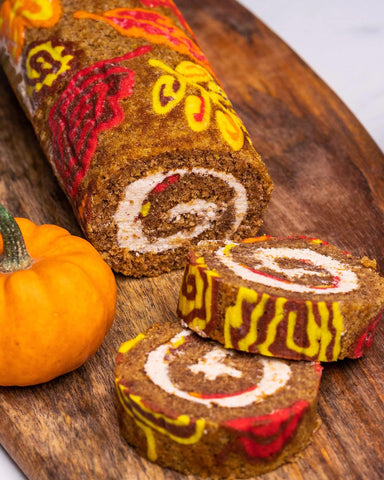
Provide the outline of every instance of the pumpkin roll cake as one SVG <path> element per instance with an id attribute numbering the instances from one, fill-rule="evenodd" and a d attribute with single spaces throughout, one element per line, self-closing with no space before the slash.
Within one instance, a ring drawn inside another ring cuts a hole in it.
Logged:
<path id="1" fill-rule="evenodd" d="M 178 304 L 178 315 L 184 324 L 201 335 L 221 342 L 225 347 L 263 355 L 298 360 L 315 360 L 327 362 L 345 358 L 359 358 L 371 344 L 384 310 L 384 280 L 376 271 L 376 262 L 365 257 L 360 259 L 320 239 L 301 237 L 278 238 L 267 236 L 246 239 L 239 243 L 224 241 L 212 241 L 202 242 L 189 253 Z"/>
<path id="2" fill-rule="evenodd" d="M 118 415 L 122 434 L 139 454 L 158 464 L 184 473 L 213 478 L 229 477 L 235 478 L 255 476 L 273 469 L 291 459 L 309 443 L 319 423 L 316 411 L 321 372 L 320 362 L 297 362 L 269 358 L 226 349 L 216 342 L 202 338 L 190 330 L 175 324 L 156 324 L 145 333 L 122 344 L 117 355 L 115 372 Z"/>
<path id="3" fill-rule="evenodd" d="M 189 245 L 204 239 L 244 238 L 256 234 L 270 196 L 272 185 L 265 166 L 253 147 L 249 136 L 182 15 L 171 0 L 0 0 L 0 40 L 1 62 L 19 101 L 30 119 L 40 143 L 87 237 L 115 270 L 132 276 L 155 275 L 183 266 Z"/>

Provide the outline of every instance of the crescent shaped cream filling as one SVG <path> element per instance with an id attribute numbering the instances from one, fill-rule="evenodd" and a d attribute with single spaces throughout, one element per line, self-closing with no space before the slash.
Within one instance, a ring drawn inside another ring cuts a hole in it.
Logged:
<path id="1" fill-rule="evenodd" d="M 292 292 L 309 292 L 317 294 L 342 293 L 346 293 L 355 289 L 358 287 L 358 276 L 347 265 L 335 259 L 306 248 L 288 248 L 284 247 L 276 248 L 259 248 L 252 253 L 249 258 L 249 262 L 255 261 L 255 266 L 251 269 L 234 261 L 231 254 L 232 248 L 228 250 L 228 245 L 216 251 L 215 255 L 219 258 L 221 262 L 237 275 L 244 279 L 268 286 L 281 289 Z M 297 283 L 297 279 L 304 276 L 313 275 L 322 275 L 315 271 L 315 267 L 325 269 L 335 280 L 333 285 L 319 287 Z M 305 262 L 307 268 L 283 268 L 277 261 L 277 259 L 291 259 Z M 263 268 L 274 271 L 281 278 L 276 278 L 271 275 L 266 275 L 258 271 Z M 313 270 L 310 269 L 309 265 L 314 266 Z M 237 244 L 230 244 L 235 248 Z M 283 273 L 288 279 L 282 277 Z"/>
<path id="2" fill-rule="evenodd" d="M 149 353 L 145 366 L 146 373 L 152 382 L 169 394 L 174 395 L 186 400 L 203 404 L 209 407 L 215 404 L 221 407 L 235 408 L 247 406 L 247 405 L 264 401 L 267 397 L 272 395 L 285 385 L 291 377 L 291 370 L 289 366 L 281 361 L 269 358 L 260 358 L 259 361 L 263 368 L 263 373 L 259 383 L 253 388 L 239 394 L 229 392 L 227 396 L 223 396 L 223 392 L 218 392 L 220 398 L 201 398 L 180 389 L 172 382 L 169 372 L 169 362 L 166 358 L 170 348 L 175 348 L 182 343 L 184 338 L 193 333 L 188 330 L 183 330 L 168 342 L 160 346 L 155 350 Z M 238 376 L 238 370 L 231 369 L 223 364 L 226 355 L 230 355 L 227 350 L 221 347 L 215 347 L 214 355 L 210 355 L 210 363 L 209 367 L 210 375 L 206 377 L 214 381 L 217 376 L 224 375 Z M 195 365 L 191 365 L 185 374 L 191 376 L 191 371 L 195 373 L 202 370 L 198 363 Z M 218 351 L 223 351 L 224 355 L 218 354 Z M 216 357 L 216 362 L 212 360 Z"/>
<path id="3" fill-rule="evenodd" d="M 181 203 L 171 209 L 168 213 L 170 223 L 183 213 L 189 213 L 199 217 L 193 230 L 181 231 L 167 237 L 159 238 L 151 242 L 144 233 L 139 216 L 143 203 L 150 192 L 168 176 L 193 174 L 216 177 L 224 181 L 234 192 L 233 204 L 235 211 L 235 220 L 228 235 L 232 234 L 238 227 L 246 214 L 248 207 L 247 193 L 244 186 L 232 175 L 209 169 L 195 167 L 191 169 L 183 168 L 151 174 L 128 185 L 125 192 L 124 198 L 120 203 L 113 217 L 118 227 L 117 239 L 119 247 L 142 253 L 152 252 L 156 253 L 176 248 L 185 244 L 185 240 L 194 238 L 210 228 L 217 213 L 217 205 L 203 199 L 196 199 L 186 203 Z"/>

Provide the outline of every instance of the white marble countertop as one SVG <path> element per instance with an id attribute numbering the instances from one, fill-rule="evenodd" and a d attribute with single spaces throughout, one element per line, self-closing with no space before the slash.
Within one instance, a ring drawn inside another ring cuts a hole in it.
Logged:
<path id="1" fill-rule="evenodd" d="M 265 23 L 298 53 L 310 66 L 338 95 L 357 117 L 379 146 L 384 152 L 384 0 L 252 0 L 242 0 L 240 1 Z M 0 480 L 25 480 L 25 477 L 0 446 Z"/>
<path id="2" fill-rule="evenodd" d="M 380 148 L 384 152 L 384 0 L 321 0 L 241 0 L 240 2 L 265 23 L 301 56 L 306 62 L 346 104 L 368 131 Z"/>

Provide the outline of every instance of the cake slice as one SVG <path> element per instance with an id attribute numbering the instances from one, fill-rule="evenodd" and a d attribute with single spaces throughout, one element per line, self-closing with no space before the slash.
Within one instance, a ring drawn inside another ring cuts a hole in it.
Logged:
<path id="1" fill-rule="evenodd" d="M 203 339 L 190 330 L 183 330 L 179 325 L 167 323 L 155 325 L 146 332 L 122 344 L 116 359 L 115 377 L 119 420 L 122 434 L 128 442 L 141 455 L 158 464 L 184 473 L 213 478 L 237 478 L 255 476 L 271 470 L 291 459 L 308 444 L 319 423 L 316 411 L 321 369 L 319 362 L 296 362 L 273 359 L 225 349 L 215 342 Z"/>
<path id="2" fill-rule="evenodd" d="M 229 242 L 203 242 L 189 253 L 178 304 L 178 315 L 184 324 L 201 335 L 217 340 L 229 348 L 276 357 L 298 360 L 334 361 L 339 359 L 361 357 L 365 349 L 372 345 L 373 337 L 384 310 L 384 279 L 375 271 L 376 263 L 366 258 L 360 259 L 322 240 L 303 237 L 278 238 L 265 236 L 246 239 L 242 243 Z"/>

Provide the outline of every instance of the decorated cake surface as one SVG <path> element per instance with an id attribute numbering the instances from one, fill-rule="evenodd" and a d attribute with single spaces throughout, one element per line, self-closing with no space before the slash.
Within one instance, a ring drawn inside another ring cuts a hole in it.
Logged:
<path id="1" fill-rule="evenodd" d="M 192 473 L 204 476 L 227 476 L 234 473 L 241 477 L 255 475 L 275 468 L 299 451 L 308 443 L 317 424 L 316 410 L 317 396 L 322 369 L 317 362 L 293 362 L 246 354 L 226 349 L 214 342 L 202 339 L 190 330 L 185 330 L 174 324 L 158 324 L 134 339 L 122 344 L 116 359 L 116 385 L 120 423 L 123 436 L 140 454 L 161 465 L 187 473 Z"/>
<path id="2" fill-rule="evenodd" d="M 114 269 L 133 276 L 154 275 L 182 266 L 189 246 L 203 239 L 243 237 L 257 233 L 272 187 L 266 169 L 252 145 L 248 134 L 186 22 L 172 0 L 85 0 L 80 3 L 73 0 L 4 0 L 0 7 L 0 57 L 6 73 L 23 107 L 31 120 L 41 145 L 87 236 Z"/>
<path id="3" fill-rule="evenodd" d="M 264 236 L 247 239 L 240 243 L 228 242 L 203 242 L 194 250 L 190 252 L 179 299 L 178 314 L 184 323 L 199 334 L 213 338 L 229 348 L 281 358 L 332 361 L 346 357 L 353 358 L 360 357 L 371 344 L 384 308 L 384 279 L 374 270 L 375 263 L 366 259 L 360 259 L 319 239 L 302 237 L 278 238 Z"/>

